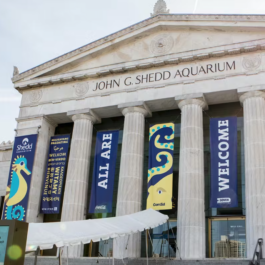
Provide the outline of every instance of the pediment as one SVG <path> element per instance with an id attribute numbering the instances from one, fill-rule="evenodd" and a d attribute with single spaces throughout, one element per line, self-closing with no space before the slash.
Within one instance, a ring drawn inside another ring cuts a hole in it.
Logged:
<path id="1" fill-rule="evenodd" d="M 177 58 L 186 58 L 203 54 L 212 54 L 243 47 L 249 47 L 255 45 L 265 44 L 265 17 L 259 16 L 259 24 L 255 23 L 254 15 L 250 19 L 241 15 L 238 19 L 232 16 L 225 16 L 228 21 L 224 22 L 212 20 L 204 21 L 200 19 L 194 19 L 179 21 L 172 15 L 172 20 L 168 20 L 168 16 L 161 15 L 142 22 L 132 26 L 122 31 L 115 33 L 116 37 L 111 35 L 93 43 L 80 48 L 72 52 L 72 56 L 67 54 L 53 60 L 14 77 L 13 82 L 20 81 L 20 82 L 39 79 L 45 79 L 56 76 L 60 78 L 64 75 L 68 76 L 70 74 L 77 75 L 85 73 L 87 74 L 96 75 L 113 72 L 117 69 L 121 71 L 136 65 L 154 64 Z M 238 25 L 234 20 L 247 20 Z"/>

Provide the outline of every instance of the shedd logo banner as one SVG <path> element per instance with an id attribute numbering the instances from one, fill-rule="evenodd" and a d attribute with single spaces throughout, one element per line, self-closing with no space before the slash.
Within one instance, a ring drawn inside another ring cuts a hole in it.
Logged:
<path id="1" fill-rule="evenodd" d="M 114 131 L 98 132 L 97 135 L 95 156 L 92 187 L 91 197 L 90 202 L 89 213 L 112 213 L 112 205 L 115 173 L 116 161 L 118 148 L 119 130 Z"/>
<path id="2" fill-rule="evenodd" d="M 147 209 L 151 208 L 155 210 L 165 210 L 172 209 L 173 169 L 173 161 L 174 139 L 174 123 L 167 123 L 165 124 L 161 124 L 155 125 L 150 127 L 149 140 L 149 156 L 148 179 L 148 186 Z"/>
<path id="3" fill-rule="evenodd" d="M 9 220 L 14 220 L 25 221 L 28 204 L 28 199 L 31 180 L 33 166 L 36 147 L 37 139 L 38 134 L 32 135 L 16 137 L 15 139 L 8 181 L 7 186 L 5 199 L 4 204 L 4 209 L 2 219 Z"/>
<path id="4" fill-rule="evenodd" d="M 18 145 L 17 145 L 16 149 L 18 153 L 19 151 L 19 153 L 31 151 L 33 147 L 33 142 L 32 144 L 26 136 L 22 141 L 22 143 Z"/>
<path id="5" fill-rule="evenodd" d="M 228 118 L 217 118 L 211 119 L 210 124 L 210 132 L 211 154 L 211 199 L 210 208 L 230 208 L 238 206 L 237 183 L 237 117 L 230 117 Z"/>

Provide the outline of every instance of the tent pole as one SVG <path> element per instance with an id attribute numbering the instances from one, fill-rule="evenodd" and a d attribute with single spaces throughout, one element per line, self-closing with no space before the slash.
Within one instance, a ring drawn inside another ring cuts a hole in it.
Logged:
<path id="1" fill-rule="evenodd" d="M 112 258 L 112 265 L 114 265 L 114 247 L 115 243 L 114 245 L 116 238 L 114 238 L 113 241 L 113 245 Z"/>
<path id="2" fill-rule="evenodd" d="M 35 254 L 34 265 L 37 265 L 37 258 L 39 251 L 39 246 L 35 252 Z"/>
<path id="3" fill-rule="evenodd" d="M 147 265 L 148 265 L 148 241 L 147 232 L 148 232 L 146 229 L 146 251 Z"/>
<path id="4" fill-rule="evenodd" d="M 59 265 L 62 265 L 61 260 L 61 248 L 58 248 L 59 252 L 58 257 L 59 261 Z"/>
<path id="5" fill-rule="evenodd" d="M 67 265 L 68 265 L 68 245 L 67 247 Z"/>
<path id="6" fill-rule="evenodd" d="M 169 234 L 169 222 L 167 219 L 168 231 L 168 255 L 170 260 L 170 250 L 169 239 L 170 241 Z"/>

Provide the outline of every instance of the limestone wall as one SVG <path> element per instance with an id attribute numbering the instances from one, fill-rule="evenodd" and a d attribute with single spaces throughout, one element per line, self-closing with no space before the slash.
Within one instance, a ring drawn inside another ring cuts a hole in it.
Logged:
<path id="1" fill-rule="evenodd" d="M 13 144 L 10 142 L 6 143 L 2 143 L 0 146 L 0 196 L 5 196 L 6 192 L 6 186 L 7 184 L 9 171 L 12 153 L 12 148 Z"/>

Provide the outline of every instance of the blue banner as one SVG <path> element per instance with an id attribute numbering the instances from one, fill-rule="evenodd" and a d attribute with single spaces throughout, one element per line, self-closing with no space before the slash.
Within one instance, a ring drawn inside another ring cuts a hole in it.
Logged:
<path id="1" fill-rule="evenodd" d="M 210 208 L 230 208 L 238 206 L 237 183 L 237 117 L 229 117 L 227 118 L 217 118 L 211 119 L 210 124 L 210 133 L 211 155 L 211 197 Z"/>
<path id="2" fill-rule="evenodd" d="M 119 131 L 115 131 L 97 132 L 96 149 L 94 163 L 93 180 L 92 185 L 92 189 L 90 202 L 89 213 L 111 213 L 112 211 L 113 190 L 114 186 L 115 170 L 117 154 L 118 147 Z"/>
<path id="3" fill-rule="evenodd" d="M 61 207 L 61 203 L 63 187 L 67 161 L 70 139 L 70 135 L 59 135 L 51 137 L 50 145 L 47 163 L 46 172 L 44 180 L 40 212 L 44 214 L 56 214 L 60 213 Z"/>
<path id="4" fill-rule="evenodd" d="M 10 169 L 5 198 L 2 219 L 7 220 L 14 220 L 25 221 L 27 211 L 29 194 L 32 172 L 37 141 L 38 134 L 32 135 L 22 136 L 16 137 L 14 143 Z"/>

